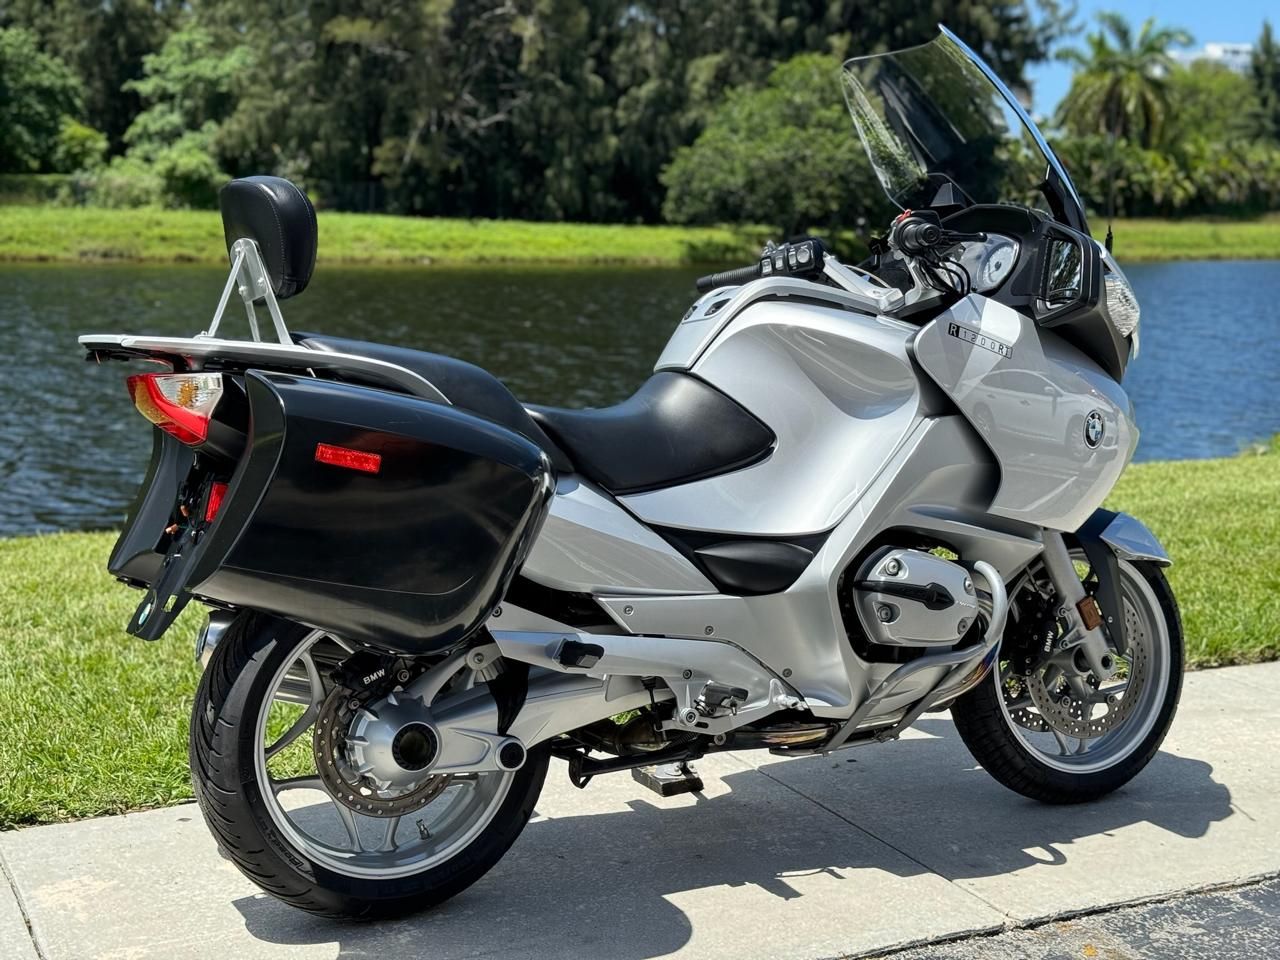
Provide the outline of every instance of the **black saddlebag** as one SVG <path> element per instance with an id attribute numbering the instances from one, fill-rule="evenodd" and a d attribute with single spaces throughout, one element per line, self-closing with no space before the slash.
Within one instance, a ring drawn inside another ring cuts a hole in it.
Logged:
<path id="1" fill-rule="evenodd" d="M 186 594 L 215 603 L 267 611 L 390 650 L 419 655 L 444 649 L 471 633 L 489 617 L 527 553 L 545 515 L 554 484 L 551 466 L 540 447 L 501 425 L 444 404 L 354 385 L 252 370 L 244 379 L 251 415 L 247 450 L 236 467 L 215 517 L 182 554 L 164 562 L 184 568 L 162 577 L 169 595 L 179 582 Z M 122 549 L 128 530 L 112 559 L 123 576 L 154 561 Z M 162 475 L 181 469 L 158 453 L 152 469 Z M 154 598 L 162 610 L 172 599 L 163 595 Z M 145 492 L 134 512 L 147 512 Z"/>

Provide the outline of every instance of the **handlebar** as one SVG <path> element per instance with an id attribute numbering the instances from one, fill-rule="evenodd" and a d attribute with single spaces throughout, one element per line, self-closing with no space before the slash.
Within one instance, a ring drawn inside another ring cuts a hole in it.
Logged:
<path id="1" fill-rule="evenodd" d="M 705 292 L 721 286 L 731 286 L 740 285 L 762 276 L 761 264 L 757 263 L 752 265 L 702 276 L 695 281 L 696 289 L 700 292 Z"/>
<path id="2" fill-rule="evenodd" d="M 944 228 L 936 212 L 930 211 L 908 211 L 895 220 L 890 235 L 890 244 L 895 247 L 906 257 L 933 259 L 938 250 L 948 248 L 958 243 L 968 241 L 986 241 L 986 234 L 958 232 Z"/>
<path id="3" fill-rule="evenodd" d="M 812 278 L 822 273 L 827 250 L 823 241 L 816 237 L 802 237 L 779 245 L 769 242 L 762 251 L 760 260 L 752 265 L 707 275 L 696 279 L 695 284 L 699 292 L 704 292 L 723 286 L 738 286 L 759 278 L 769 276 L 785 276 L 805 278 Z"/>

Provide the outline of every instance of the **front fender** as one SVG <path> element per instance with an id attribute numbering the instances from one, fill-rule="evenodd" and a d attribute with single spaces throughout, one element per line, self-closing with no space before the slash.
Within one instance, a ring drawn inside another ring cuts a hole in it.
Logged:
<path id="1" fill-rule="evenodd" d="M 1164 567 L 1172 564 L 1168 554 L 1154 535 L 1142 522 L 1127 514 L 1100 509 L 1094 512 L 1081 528 L 1074 535 L 1099 581 L 1096 597 L 1107 625 L 1107 632 L 1117 653 L 1123 650 L 1123 635 L 1117 638 L 1117 629 L 1122 630 L 1124 619 L 1120 588 L 1119 559 L 1151 562 Z"/>

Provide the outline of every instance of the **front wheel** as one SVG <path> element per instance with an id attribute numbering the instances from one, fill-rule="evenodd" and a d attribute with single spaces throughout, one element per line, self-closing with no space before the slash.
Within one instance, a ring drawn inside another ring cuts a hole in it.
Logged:
<path id="1" fill-rule="evenodd" d="M 1032 799 L 1057 804 L 1090 801 L 1115 790 L 1136 776 L 1155 755 L 1171 724 L 1180 695 L 1184 654 L 1182 629 L 1176 601 L 1160 567 L 1147 563 L 1119 562 L 1124 620 L 1124 651 L 1117 659 L 1116 675 L 1105 682 L 1071 669 L 1071 655 L 1043 657 L 1044 648 L 1053 642 L 1055 600 L 1043 570 L 1029 572 L 1012 593 L 1021 620 L 1007 631 L 990 678 L 957 700 L 951 710 L 958 732 L 975 759 L 1001 784 Z M 1088 588 L 1093 577 L 1079 552 L 1072 554 Z"/>
<path id="2" fill-rule="evenodd" d="M 255 614 L 241 614 L 228 629 L 210 661 L 196 695 L 190 729 L 190 764 L 196 796 L 206 821 L 225 854 L 264 891 L 292 905 L 319 915 L 363 919 L 403 914 L 441 902 L 475 882 L 501 858 L 529 820 L 548 768 L 546 749 L 532 749 L 518 771 L 431 777 L 427 764 L 414 761 L 424 748 L 423 725 L 412 720 L 416 701 L 391 697 L 353 716 L 341 689 L 335 692 L 330 673 L 354 649 L 342 639 L 286 621 Z M 361 739 L 353 735 L 340 745 L 348 724 L 363 723 L 362 734 L 372 722 L 400 723 L 392 765 L 387 759 L 359 756 Z M 335 799 L 333 766 L 348 764 L 367 786 L 366 815 Z M 473 685 L 475 677 L 465 668 L 456 682 Z"/>

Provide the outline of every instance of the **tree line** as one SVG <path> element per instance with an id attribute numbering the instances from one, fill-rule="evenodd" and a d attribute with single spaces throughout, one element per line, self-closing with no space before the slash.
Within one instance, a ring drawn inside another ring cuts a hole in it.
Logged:
<path id="1" fill-rule="evenodd" d="M 1178 62 L 1172 52 L 1193 42 L 1188 32 L 1147 20 L 1136 29 L 1116 13 L 1103 13 L 1082 43 L 1057 52 L 1075 68 L 1068 94 L 1042 125 L 1090 210 L 1101 216 L 1251 215 L 1280 209 L 1280 50 L 1269 23 L 1264 23 L 1247 73 L 1235 73 L 1222 64 L 1204 61 Z M 882 223 L 885 209 L 877 183 L 848 137 L 848 118 L 838 90 L 821 81 L 838 70 L 838 57 L 810 53 L 778 66 L 764 84 L 731 90 L 692 145 L 678 149 L 664 175 L 667 217 L 676 222 L 743 221 L 777 224 L 784 229 L 853 227 L 866 218 Z"/>
<path id="2" fill-rule="evenodd" d="M 1064 25 L 1054 0 L 450 0 L 329 2 L 122 0 L 0 0 L 0 91 L 0 132 L 20 127 L 32 133 L 22 142 L 0 134 L 0 171 L 81 173 L 91 203 L 207 206 L 226 177 L 269 171 L 297 180 L 329 207 L 447 215 L 628 222 L 661 220 L 666 191 L 661 176 L 678 149 L 695 142 L 731 90 L 759 86 L 776 66 L 811 51 L 834 57 L 924 42 L 942 18 L 1018 84 L 1026 63 L 1043 59 Z M 839 96 L 835 71 L 819 82 Z"/>
<path id="3" fill-rule="evenodd" d="M 0 0 L 0 174 L 62 174 L 62 198 L 104 206 L 212 206 L 223 181 L 266 171 L 293 178 L 326 207 L 430 215 L 624 222 L 756 222 L 791 229 L 846 229 L 884 213 L 884 202 L 856 139 L 840 93 L 839 62 L 847 56 L 896 49 L 929 40 L 942 20 L 985 57 L 1014 89 L 1026 94 L 1025 72 L 1071 30 L 1070 17 L 1054 0 L 373 0 L 300 4 L 271 0 Z M 1267 26 L 1248 77 L 1208 64 L 1180 65 L 1169 54 L 1191 38 L 1150 22 L 1136 31 L 1115 15 L 1105 15 L 1080 48 L 1066 51 L 1077 69 L 1070 93 L 1047 127 L 1091 206 L 1127 214 L 1244 213 L 1280 206 L 1280 53 Z"/>

